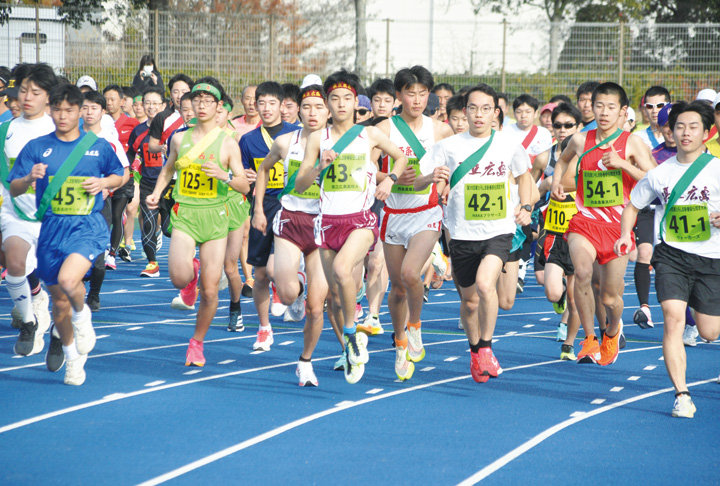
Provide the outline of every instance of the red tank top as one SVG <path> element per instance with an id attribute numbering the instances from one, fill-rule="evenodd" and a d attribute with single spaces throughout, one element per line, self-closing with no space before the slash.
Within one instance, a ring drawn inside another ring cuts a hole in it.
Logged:
<path id="1" fill-rule="evenodd" d="M 605 149 L 596 148 L 583 157 L 578 168 L 577 190 L 576 203 L 578 210 L 582 215 L 591 219 L 608 223 L 619 223 L 623 210 L 629 202 L 629 196 L 637 181 L 624 171 L 620 170 L 620 174 L 616 177 L 604 177 L 611 176 L 610 172 L 599 177 L 594 173 L 592 179 L 589 175 L 586 182 L 583 171 L 591 171 L 604 172 L 613 170 L 603 165 L 601 159 L 604 154 L 611 151 L 610 147 Z M 623 131 L 621 135 L 611 143 L 621 158 L 626 159 L 626 146 L 630 133 Z M 587 151 L 598 143 L 596 139 L 597 130 L 588 130 L 583 151 Z M 610 205 L 606 201 L 619 201 L 622 195 L 622 203 Z M 602 204 L 593 206 L 591 201 Z"/>

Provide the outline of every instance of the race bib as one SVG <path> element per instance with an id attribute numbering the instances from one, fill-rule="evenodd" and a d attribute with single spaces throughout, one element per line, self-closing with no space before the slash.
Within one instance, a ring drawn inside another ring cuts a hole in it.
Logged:
<path id="1" fill-rule="evenodd" d="M 282 161 L 277 161 L 271 168 L 269 172 L 267 185 L 266 188 L 269 189 L 282 189 L 284 186 L 284 166 Z M 258 172 L 260 166 L 264 159 L 265 158 L 254 158 L 255 171 Z"/>
<path id="2" fill-rule="evenodd" d="M 149 152 L 149 144 L 143 144 L 143 160 L 146 167 L 162 167 L 163 163 L 163 157 L 161 152 L 153 153 Z"/>
<path id="3" fill-rule="evenodd" d="M 577 209 L 575 201 L 561 202 L 550 199 L 544 223 L 544 228 L 548 231 L 558 233 L 564 233 L 567 231 L 570 219 L 577 213 Z"/>
<path id="4" fill-rule="evenodd" d="M 327 192 L 361 192 L 365 191 L 367 184 L 367 178 L 365 168 L 365 156 L 353 154 L 340 154 L 330 166 L 323 181 L 323 189 Z"/>
<path id="5" fill-rule="evenodd" d="M 320 188 L 315 181 L 312 185 L 301 194 L 294 189 L 289 193 L 294 196 L 307 199 L 320 199 Z M 301 164 L 301 161 L 289 159 L 288 174 L 288 180 L 298 171 Z"/>
<path id="6" fill-rule="evenodd" d="M 623 188 L 622 173 L 620 169 L 615 169 L 604 171 L 583 171 L 583 181 L 584 185 L 583 192 L 584 199 L 583 203 L 585 207 L 606 207 L 619 206 L 623 204 Z"/>
<path id="7" fill-rule="evenodd" d="M 95 197 L 86 192 L 81 183 L 89 177 L 79 176 L 68 176 L 67 178 L 51 202 L 51 208 L 53 213 L 57 215 L 87 215 L 91 213 L 95 202 Z M 50 176 L 49 181 L 51 182 L 54 176 Z"/>
<path id="8" fill-rule="evenodd" d="M 666 229 L 665 240 L 669 242 L 676 242 L 681 243 L 706 241 L 710 239 L 710 230 L 709 213 L 706 203 L 693 205 L 674 205 L 665 217 Z"/>
<path id="9" fill-rule="evenodd" d="M 464 188 L 465 214 L 465 220 L 498 220 L 506 218 L 507 203 L 505 182 L 497 183 L 475 184 L 465 184 Z"/>
<path id="10" fill-rule="evenodd" d="M 418 191 L 414 191 L 413 185 L 404 185 L 394 184 L 392 188 L 391 192 L 397 194 L 416 194 L 420 195 L 429 194 L 431 189 L 431 185 L 422 190 Z M 419 164 L 419 160 L 416 158 L 408 158 L 407 167 L 411 168 L 415 171 L 416 177 L 420 177 L 421 173 Z M 391 159 L 390 170 L 394 167 L 394 161 L 395 160 Z"/>
<path id="11" fill-rule="evenodd" d="M 217 198 L 217 180 L 212 177 L 208 177 L 202 169 L 200 164 L 192 164 L 182 170 L 181 176 L 179 182 L 180 186 L 179 191 L 180 195 L 190 197 L 202 199 L 207 198 Z"/>

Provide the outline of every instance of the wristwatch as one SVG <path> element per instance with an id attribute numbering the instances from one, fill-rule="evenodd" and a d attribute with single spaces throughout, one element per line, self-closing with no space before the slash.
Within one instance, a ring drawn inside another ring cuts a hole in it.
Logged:
<path id="1" fill-rule="evenodd" d="M 228 176 L 225 182 L 228 183 L 232 180 L 233 176 L 232 172 L 228 172 Z"/>
<path id="2" fill-rule="evenodd" d="M 390 173 L 389 175 L 388 173 L 388 178 L 389 178 L 395 183 L 397 182 L 398 176 L 392 173 Z"/>
<path id="3" fill-rule="evenodd" d="M 532 213 L 533 209 L 531 205 L 527 204 L 521 206 L 521 209 L 526 210 L 528 212 Z"/>

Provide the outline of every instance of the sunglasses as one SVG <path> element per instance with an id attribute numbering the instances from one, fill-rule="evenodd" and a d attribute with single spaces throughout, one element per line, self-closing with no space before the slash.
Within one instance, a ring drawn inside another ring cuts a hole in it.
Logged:
<path id="1" fill-rule="evenodd" d="M 649 103 L 645 103 L 644 107 L 649 110 L 656 108 L 661 109 L 668 103 L 662 102 L 661 103 L 653 104 Z"/>
<path id="2" fill-rule="evenodd" d="M 364 116 L 369 113 L 370 110 L 369 110 L 362 108 L 357 110 L 356 109 L 356 114 L 357 112 L 360 116 Z"/>
<path id="3" fill-rule="evenodd" d="M 572 123 L 567 123 L 563 124 L 557 122 L 552 125 L 554 129 L 562 129 L 560 128 L 570 129 L 576 126 L 578 124 Z"/>

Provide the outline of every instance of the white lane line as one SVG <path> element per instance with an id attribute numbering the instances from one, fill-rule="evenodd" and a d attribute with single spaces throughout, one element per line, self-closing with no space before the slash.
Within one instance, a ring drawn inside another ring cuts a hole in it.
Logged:
<path id="1" fill-rule="evenodd" d="M 425 368 L 418 370 L 424 372 L 431 371 L 435 369 L 435 367 L 425 367 Z"/>
<path id="2" fill-rule="evenodd" d="M 591 404 L 595 405 L 599 405 L 605 402 L 607 400 L 605 399 L 600 398 L 592 400 Z"/>
<path id="3" fill-rule="evenodd" d="M 534 324 L 528 324 L 523 326 L 525 328 L 531 328 L 535 326 Z"/>
<path id="4" fill-rule="evenodd" d="M 260 350 L 255 350 L 249 353 L 252 355 L 255 355 L 264 353 L 266 351 Z"/>
<path id="5" fill-rule="evenodd" d="M 349 401 L 343 401 L 338 403 L 334 406 L 339 407 L 346 407 L 351 405 L 355 402 Z"/>
<path id="6" fill-rule="evenodd" d="M 235 359 L 227 359 L 229 360 L 224 360 L 219 362 L 218 364 L 223 365 L 230 364 L 236 361 Z"/>
<path id="7" fill-rule="evenodd" d="M 143 326 L 133 326 L 135 327 L 130 327 L 125 330 L 130 331 L 138 330 L 143 328 Z"/>
<path id="8" fill-rule="evenodd" d="M 452 356 L 445 359 L 443 360 L 446 362 L 451 362 L 456 360 L 460 358 L 457 356 Z"/>
<path id="9" fill-rule="evenodd" d="M 286 346 L 294 343 L 294 341 L 285 341 L 281 343 L 278 344 L 281 346 Z"/>
<path id="10" fill-rule="evenodd" d="M 623 406 L 645 399 L 669 392 L 674 391 L 674 388 L 665 388 L 658 390 L 635 396 L 622 401 L 607 405 L 588 412 L 575 412 L 570 419 L 564 421 L 544 431 L 503 456 L 463 481 L 457 484 L 459 486 L 470 486 L 476 484 L 552 436 L 568 427 L 586 419 Z M 715 381 L 715 378 L 696 382 L 686 385 L 689 387 L 701 385 Z"/>
<path id="11" fill-rule="evenodd" d="M 98 335 L 97 334 L 96 339 L 103 339 L 111 336 L 107 335 Z"/>
<path id="12" fill-rule="evenodd" d="M 629 381 L 637 381 L 642 378 L 639 376 L 631 376 L 626 379 Z"/>
<path id="13" fill-rule="evenodd" d="M 651 371 L 657 368 L 657 366 L 655 365 L 651 365 L 644 367 L 643 370 L 647 371 Z"/>
<path id="14" fill-rule="evenodd" d="M 183 373 L 183 375 L 192 375 L 197 374 L 202 372 L 202 370 L 196 369 L 195 370 L 191 370 Z"/>
<path id="15" fill-rule="evenodd" d="M 610 392 L 619 392 L 625 388 L 617 386 L 610 389 Z"/>
<path id="16" fill-rule="evenodd" d="M 148 387 L 153 387 L 164 384 L 166 382 L 162 380 L 158 380 L 146 384 L 143 386 Z"/>
<path id="17" fill-rule="evenodd" d="M 141 285 L 141 287 L 151 287 L 155 285 L 156 284 L 151 283 L 147 284 Z"/>
<path id="18" fill-rule="evenodd" d="M 381 388 L 377 388 L 373 389 L 366 391 L 366 394 L 373 395 L 377 394 L 378 393 L 383 391 L 383 389 Z"/>
<path id="19" fill-rule="evenodd" d="M 122 393 L 115 393 L 106 396 L 103 398 L 110 399 L 114 399 L 121 398 L 125 395 Z"/>
<path id="20" fill-rule="evenodd" d="M 551 319 L 547 317 L 546 317 L 545 318 L 541 318 L 540 321 L 547 321 Z"/>
<path id="21" fill-rule="evenodd" d="M 664 361 L 664 356 L 662 356 L 657 360 L 661 361 Z"/>

